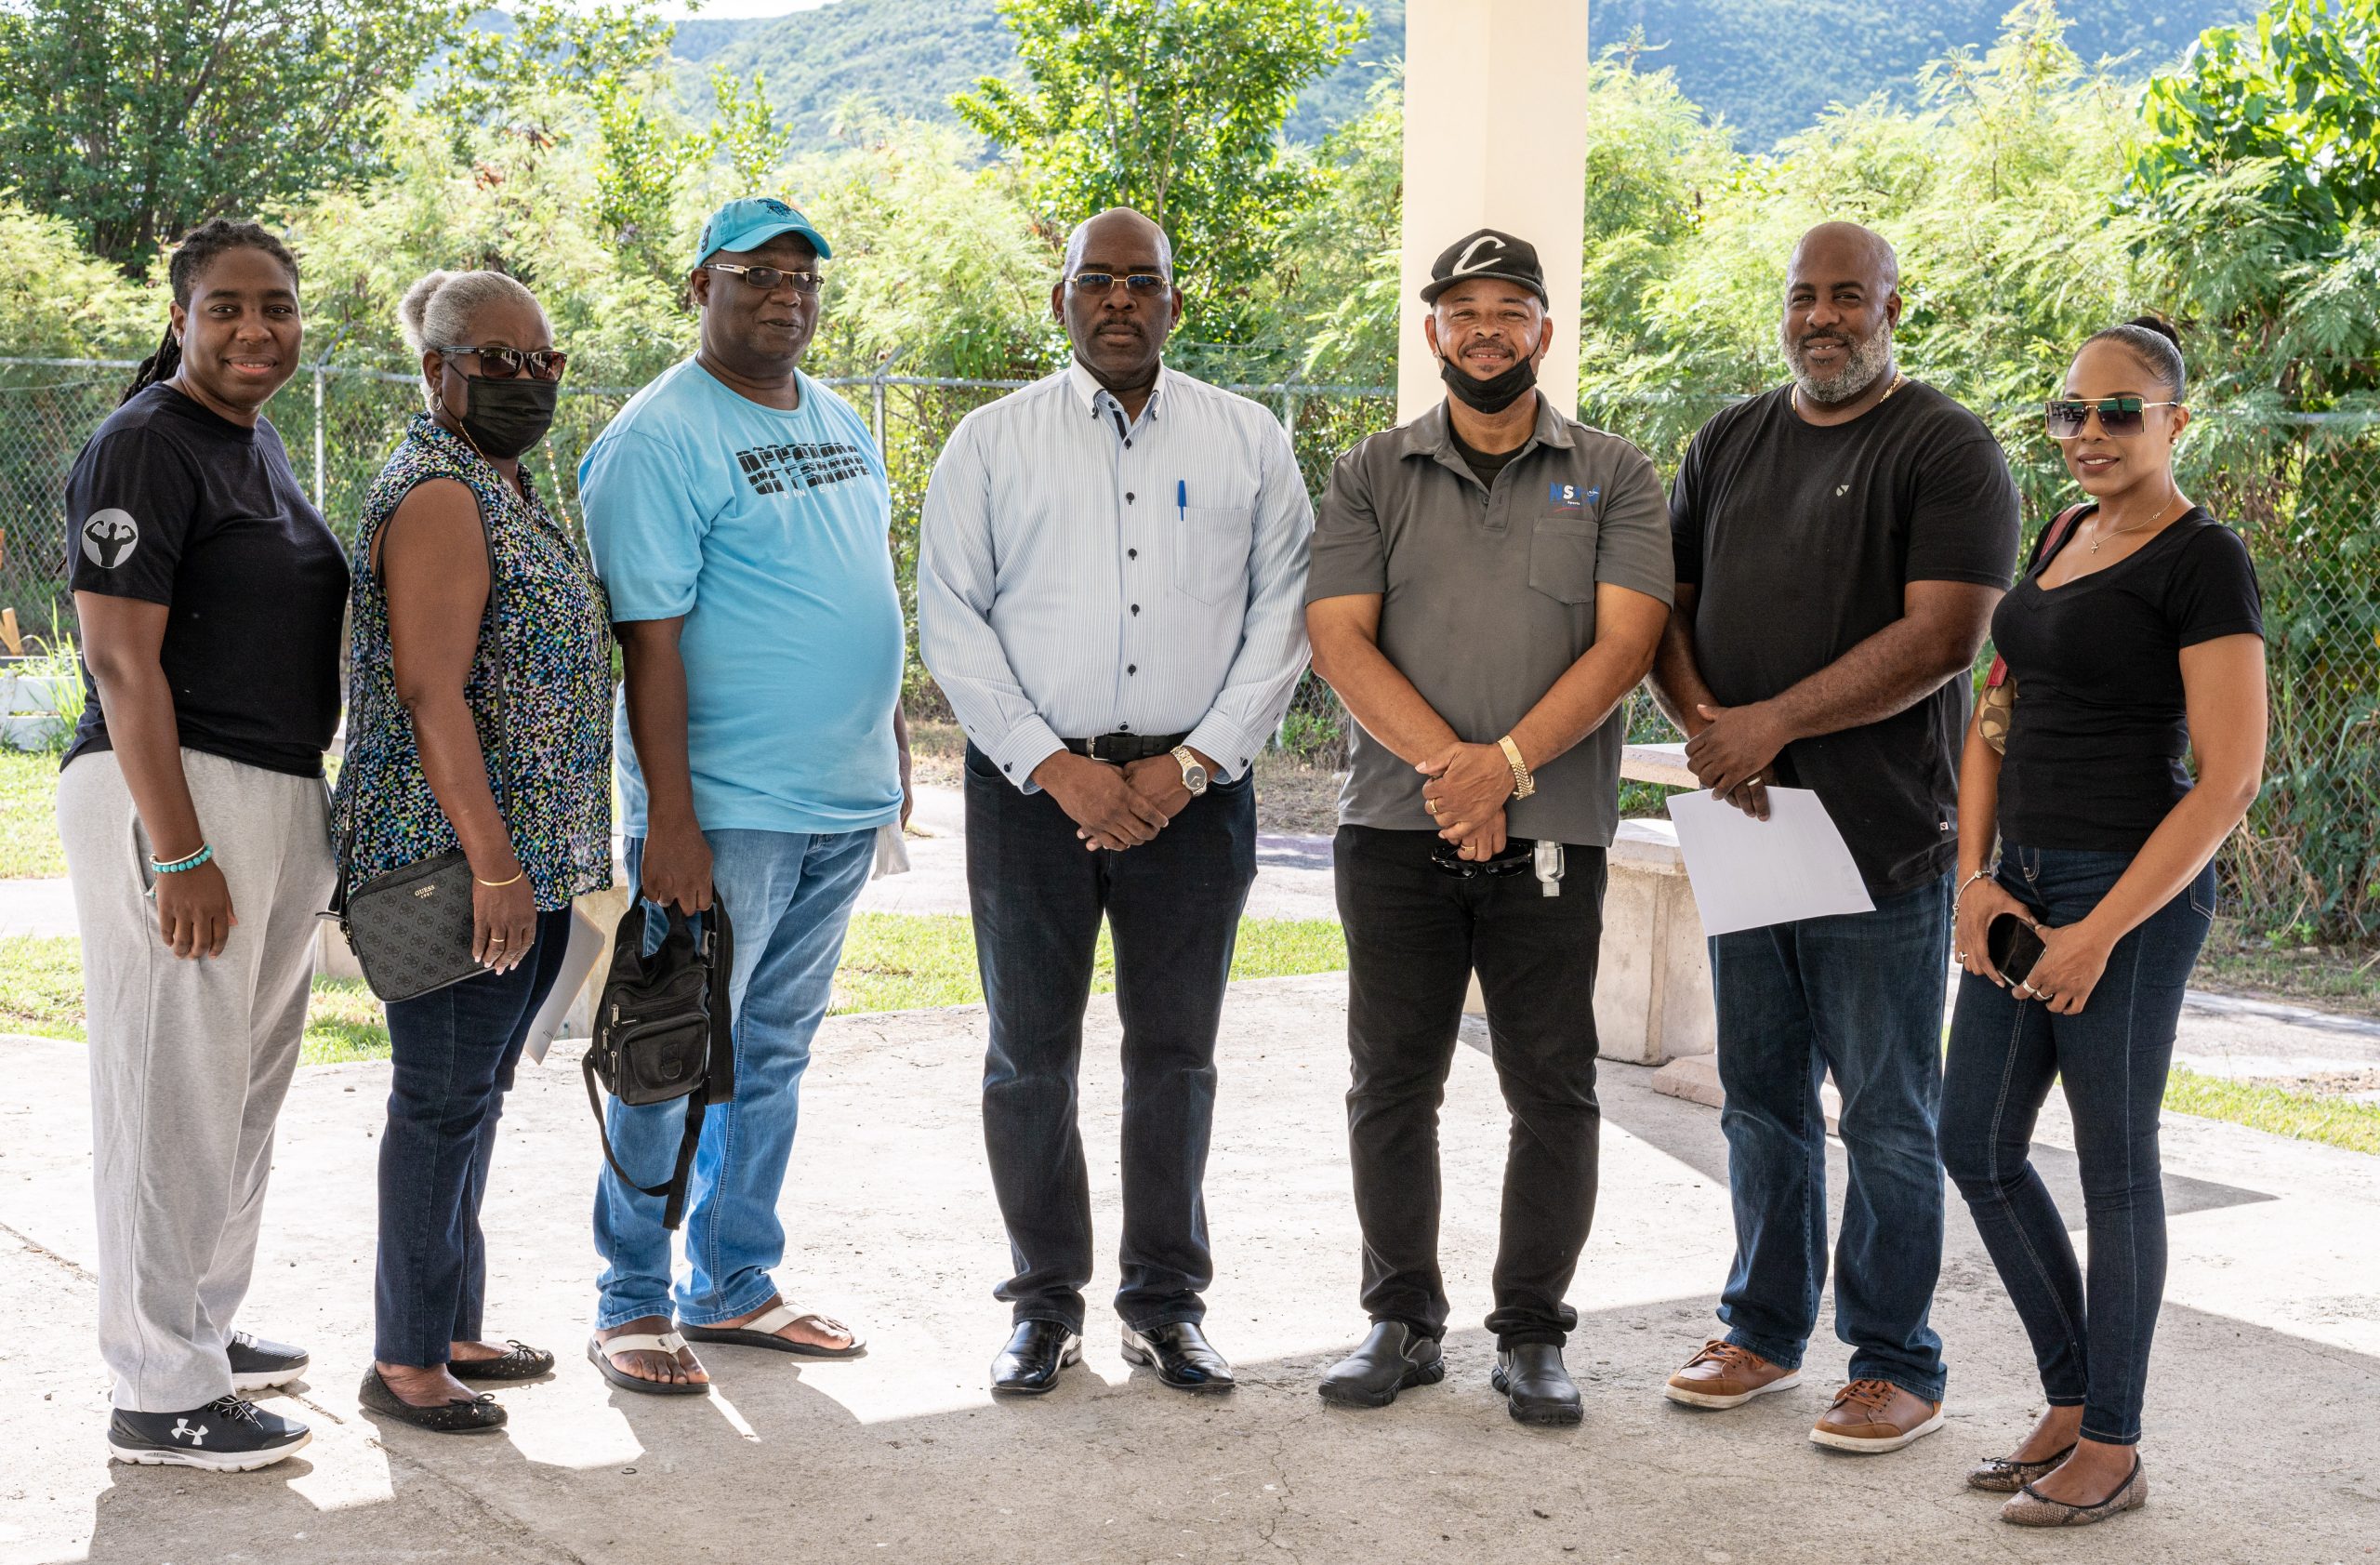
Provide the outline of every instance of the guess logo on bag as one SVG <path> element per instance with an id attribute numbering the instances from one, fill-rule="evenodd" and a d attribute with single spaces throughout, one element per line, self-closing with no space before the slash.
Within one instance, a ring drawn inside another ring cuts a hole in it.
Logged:
<path id="1" fill-rule="evenodd" d="M 437 887 L 434 883 L 427 883 L 416 889 L 413 894 L 417 899 L 430 897 L 435 894 Z"/>

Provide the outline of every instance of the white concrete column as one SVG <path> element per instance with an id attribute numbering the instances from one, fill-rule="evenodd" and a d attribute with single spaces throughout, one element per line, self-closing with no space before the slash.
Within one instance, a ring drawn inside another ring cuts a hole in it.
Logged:
<path id="1" fill-rule="evenodd" d="M 1565 414 L 1576 411 L 1586 113 L 1582 79 L 1589 61 L 1588 0 L 1409 0 L 1406 12 L 1403 248 L 1397 417 L 1401 422 L 1423 413 L 1444 394 L 1436 363 L 1421 335 L 1422 309 L 1417 297 L 1436 254 L 1476 227 L 1494 227 L 1526 240 L 1538 249 L 1550 293 L 1554 342 L 1539 371 L 1540 391 Z"/>

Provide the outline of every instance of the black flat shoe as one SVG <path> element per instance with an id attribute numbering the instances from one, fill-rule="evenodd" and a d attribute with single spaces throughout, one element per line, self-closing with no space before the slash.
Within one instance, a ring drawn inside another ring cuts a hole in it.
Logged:
<path id="1" fill-rule="evenodd" d="M 527 1346 L 515 1339 L 508 1339 L 509 1351 L 495 1359 L 449 1360 L 449 1373 L 461 1380 L 518 1381 L 534 1379 L 552 1373 L 557 1359 L 552 1353 Z"/>
<path id="2" fill-rule="evenodd" d="M 1510 1415 L 1516 1421 L 1537 1426 L 1571 1426 L 1582 1421 L 1581 1399 L 1563 1362 L 1560 1346 L 1550 1344 L 1524 1344 L 1501 1351 L 1490 1380 L 1496 1390 L 1508 1395 Z"/>
<path id="3" fill-rule="evenodd" d="M 233 1333 L 225 1346 L 235 1392 L 273 1388 L 301 1378 L 310 1365 L 310 1355 L 305 1349 L 265 1339 L 243 1331 Z"/>
<path id="4" fill-rule="evenodd" d="M 1053 1388 L 1061 1371 L 1080 1361 L 1081 1337 L 1064 1323 L 1045 1320 L 1026 1320 L 1017 1324 L 1012 1337 L 992 1363 L 990 1389 L 999 1395 L 1039 1395 Z"/>
<path id="5" fill-rule="evenodd" d="M 1121 1353 L 1128 1364 L 1155 1369 L 1160 1381 L 1170 1387 L 1197 1393 L 1230 1392 L 1236 1384 L 1229 1362 L 1207 1342 L 1197 1322 L 1178 1322 L 1150 1327 L 1145 1331 L 1123 1330 Z"/>
<path id="6" fill-rule="evenodd" d="M 1440 1343 L 1398 1320 L 1377 1321 L 1362 1344 L 1324 1375 L 1316 1387 L 1323 1400 L 1337 1406 L 1373 1408 L 1388 1406 L 1404 1388 L 1438 1383 L 1446 1374 Z"/>
<path id="7" fill-rule="evenodd" d="M 476 1398 L 453 1399 L 436 1406 L 421 1407 L 403 1401 L 387 1384 L 376 1367 L 367 1370 L 358 1391 L 360 1406 L 377 1415 L 435 1433 L 464 1434 L 493 1432 L 507 1424 L 507 1414 L 491 1393 L 481 1393 Z"/>

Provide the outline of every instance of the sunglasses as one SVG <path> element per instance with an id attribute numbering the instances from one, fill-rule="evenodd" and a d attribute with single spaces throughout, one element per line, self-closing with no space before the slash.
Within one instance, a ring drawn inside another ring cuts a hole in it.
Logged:
<path id="1" fill-rule="evenodd" d="M 559 380 L 563 375 L 569 354 L 557 349 L 526 351 L 502 347 L 476 347 L 469 345 L 432 345 L 436 351 L 452 358 L 467 354 L 477 355 L 483 378 L 500 380 L 515 378 L 525 372 L 533 378 L 548 381 Z"/>
<path id="2" fill-rule="evenodd" d="M 2094 402 L 2056 398 L 2046 403 L 2045 423 L 2048 435 L 2056 441 L 2080 438 L 2090 416 L 2096 411 L 2103 432 L 2109 437 L 2122 437 L 2138 433 L 2144 426 L 2146 408 L 2177 406 L 2180 403 L 2170 401 L 2148 402 L 2137 396 L 2124 395 Z"/>
<path id="3" fill-rule="evenodd" d="M 1105 295 L 1111 293 L 1115 285 L 1120 281 L 1131 296 L 1155 297 L 1170 285 L 1165 277 L 1152 273 L 1134 273 L 1119 277 L 1114 274 L 1097 272 L 1079 272 L 1067 280 L 1073 290 L 1082 294 Z"/>
<path id="4" fill-rule="evenodd" d="M 706 269 L 737 275 L 747 285 L 763 292 L 772 292 L 782 286 L 790 285 L 797 294 L 814 295 L 820 292 L 825 279 L 823 273 L 815 271 L 791 271 L 767 266 L 749 266 L 714 262 L 706 264 Z"/>

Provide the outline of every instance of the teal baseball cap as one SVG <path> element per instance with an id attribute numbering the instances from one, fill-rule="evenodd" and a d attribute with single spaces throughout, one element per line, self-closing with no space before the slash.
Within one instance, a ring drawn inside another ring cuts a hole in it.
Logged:
<path id="1" fill-rule="evenodd" d="M 719 208 L 704 224 L 695 264 L 699 266 L 721 250 L 747 251 L 781 234 L 793 233 L 807 242 L 821 259 L 830 259 L 832 253 L 826 242 L 800 210 L 775 197 L 749 197 L 730 201 Z"/>

